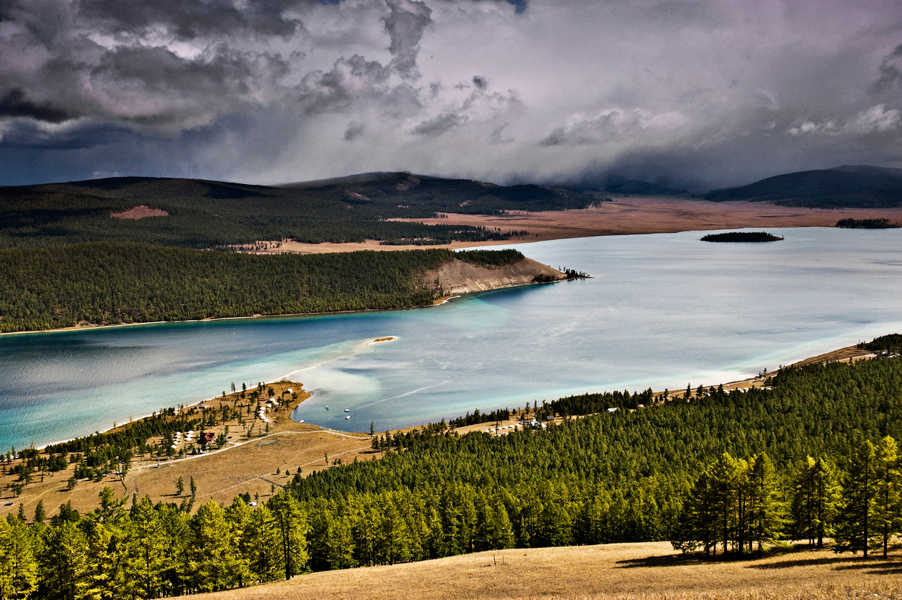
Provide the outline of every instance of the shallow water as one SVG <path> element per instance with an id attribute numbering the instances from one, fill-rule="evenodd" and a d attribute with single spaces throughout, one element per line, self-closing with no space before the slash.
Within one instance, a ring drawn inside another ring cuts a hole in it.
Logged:
<path id="1" fill-rule="evenodd" d="M 587 391 L 685 388 L 740 379 L 818 353 L 902 329 L 902 230 L 862 231 L 808 228 L 770 231 L 786 236 L 785 241 L 759 244 L 702 244 L 697 232 L 552 241 L 518 246 L 526 255 L 547 264 L 587 271 L 592 279 L 498 291 L 468 296 L 434 308 L 311 317 L 276 318 L 154 325 L 0 337 L 0 448 L 44 444 L 107 428 L 164 407 L 197 402 L 237 386 L 289 376 L 315 395 L 295 411 L 295 418 L 344 430 L 382 430 L 459 416 L 478 407 L 482 411 Z M 372 345 L 370 339 L 395 335 L 398 341 Z"/>

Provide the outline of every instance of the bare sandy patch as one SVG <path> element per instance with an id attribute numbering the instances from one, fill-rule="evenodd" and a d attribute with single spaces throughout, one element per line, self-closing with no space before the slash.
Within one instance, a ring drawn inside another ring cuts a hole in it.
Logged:
<path id="1" fill-rule="evenodd" d="M 565 274 L 548 266 L 527 258 L 513 264 L 495 267 L 480 266 L 458 260 L 454 260 L 426 273 L 423 280 L 430 289 L 442 291 L 444 296 L 462 294 L 531 284 L 536 282 L 537 277 L 550 281 L 565 279 Z"/>
<path id="2" fill-rule="evenodd" d="M 116 213 L 110 213 L 112 218 L 127 220 L 137 220 L 150 217 L 165 217 L 171 214 L 164 210 L 151 208 L 146 205 L 141 205 L 125 211 Z"/>

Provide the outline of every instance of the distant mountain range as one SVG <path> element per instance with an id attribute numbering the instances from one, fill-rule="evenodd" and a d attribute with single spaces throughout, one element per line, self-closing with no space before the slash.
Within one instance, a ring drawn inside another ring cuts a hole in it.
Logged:
<path id="1" fill-rule="evenodd" d="M 261 186 L 191 179 L 125 177 L 42 185 L 0 187 L 0 247 L 51 245 L 90 241 L 129 241 L 204 248 L 266 240 L 292 239 L 304 242 L 361 242 L 368 238 L 390 243 L 423 245 L 453 241 L 480 241 L 510 237 L 497 231 L 462 225 L 430 225 L 393 221 L 398 218 L 429 218 L 440 212 L 487 214 L 513 210 L 540 211 L 584 208 L 598 202 L 598 197 L 576 191 L 531 184 L 504 186 L 470 180 L 417 176 L 407 173 L 369 173 L 342 178 L 278 186 Z M 146 206 L 144 216 L 168 214 L 141 219 L 111 218 L 138 206 Z"/>
<path id="2" fill-rule="evenodd" d="M 850 207 L 863 208 L 881 208 L 902 206 L 902 170 L 862 165 L 844 165 L 837 168 L 790 173 L 767 178 L 745 186 L 714 190 L 702 196 L 707 200 L 718 201 L 738 200 L 764 202 L 790 206 L 830 208 Z"/>

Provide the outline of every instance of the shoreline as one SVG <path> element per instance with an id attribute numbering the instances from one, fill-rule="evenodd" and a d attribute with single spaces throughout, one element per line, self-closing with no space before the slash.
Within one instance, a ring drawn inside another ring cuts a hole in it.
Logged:
<path id="1" fill-rule="evenodd" d="M 754 376 L 735 381 L 697 384 L 706 388 L 723 384 L 725 390 L 734 389 L 742 385 L 761 381 L 776 374 L 781 370 L 792 367 L 805 366 L 816 363 L 825 364 L 832 362 L 851 362 L 876 357 L 870 350 L 858 349 L 856 344 L 832 350 L 788 364 L 769 372 L 764 376 Z M 35 447 L 42 452 L 46 447 L 70 442 L 77 439 L 87 438 L 98 433 L 105 434 L 122 428 L 132 423 L 152 417 L 154 412 L 130 420 L 128 423 L 117 424 L 104 430 L 98 430 L 94 433 L 82 436 L 76 436 Z M 346 431 L 330 427 L 326 427 L 312 422 L 298 421 L 292 419 L 289 412 L 289 420 L 294 423 L 311 426 L 319 430 L 348 435 L 361 433 L 354 431 Z M 174 408 L 178 411 L 187 410 L 209 402 L 219 401 L 219 397 L 212 397 L 188 404 L 180 404 L 162 409 Z M 397 341 L 400 337 L 391 335 L 368 341 L 366 345 L 380 345 Z M 270 382 L 262 382 L 267 386 L 286 382 L 301 369 L 296 369 Z M 306 391 L 307 396 L 299 401 L 297 405 L 315 396 L 316 390 Z M 401 429 L 391 431 L 405 431 L 422 427 L 432 422 L 428 422 Z M 653 392 L 655 396 L 663 395 L 664 390 L 657 390 Z M 452 300 L 461 296 L 454 296 L 444 299 L 442 303 Z M 670 394 L 679 393 L 681 390 L 673 389 Z M 446 420 L 458 417 L 446 416 Z M 302 386 L 304 382 L 295 382 Z"/>
<path id="2" fill-rule="evenodd" d="M 198 478 L 202 492 L 198 496 L 224 501 L 242 491 L 258 493 L 263 498 L 277 488 L 287 484 L 293 471 L 303 470 L 304 475 L 355 460 L 368 460 L 380 458 L 383 453 L 372 449 L 369 434 L 359 431 L 346 431 L 309 422 L 296 421 L 290 416 L 296 407 L 313 396 L 317 390 L 305 391 L 302 382 L 289 380 L 286 376 L 263 385 L 276 388 L 276 396 L 281 400 L 288 389 L 293 388 L 299 396 L 296 403 L 290 400 L 273 409 L 271 430 L 264 431 L 264 423 L 255 419 L 245 435 L 241 427 L 233 425 L 232 435 L 222 447 L 195 454 L 185 452 L 181 455 L 137 457 L 123 479 L 116 470 L 105 474 L 101 480 L 78 481 L 75 486 L 65 490 L 66 478 L 72 474 L 72 465 L 59 473 L 47 473 L 48 481 L 33 482 L 26 487 L 21 496 L 4 495 L 0 516 L 14 512 L 15 504 L 21 504 L 30 510 L 42 499 L 53 498 L 50 509 L 59 501 L 76 500 L 79 506 L 86 508 L 96 506 L 96 496 L 101 487 L 124 488 L 124 496 L 149 494 L 159 501 L 169 501 L 174 480 L 179 477 Z M 766 379 L 783 369 L 806 364 L 868 360 L 876 355 L 853 344 L 800 360 L 763 374 L 737 381 L 703 383 L 704 388 L 723 386 L 726 391 L 741 390 L 763 386 Z M 172 407 L 181 413 L 197 411 L 199 404 L 212 411 L 237 402 L 237 391 L 222 397 L 210 397 L 192 404 Z M 485 431 L 493 423 L 482 422 L 453 428 L 461 435 L 474 431 Z M 125 428 L 152 415 L 148 415 L 107 429 L 103 433 Z M 416 430 L 432 422 L 389 430 L 394 434 Z M 91 433 L 43 446 L 38 449 L 44 455 L 47 446 L 90 437 Z M 654 393 L 656 401 L 649 409 L 667 402 L 661 390 Z M 200 467 L 194 461 L 206 457 L 211 461 Z M 377 344 L 398 340 L 398 336 L 382 336 L 387 339 Z M 501 425 L 519 422 L 513 416 Z M 463 415 L 446 415 L 445 420 L 458 418 Z M 681 394 L 680 390 L 673 390 L 670 397 Z M 553 423 L 560 423 L 563 418 L 555 416 Z M 225 426 L 217 426 L 212 430 L 221 431 Z M 156 436 L 147 443 L 157 443 Z"/>
<path id="3" fill-rule="evenodd" d="M 477 290 L 440 297 L 436 298 L 429 304 L 388 308 L 372 308 L 323 312 L 274 314 L 270 315 L 257 314 L 249 316 L 217 317 L 172 321 L 155 321 L 132 323 L 123 323 L 103 325 L 78 325 L 69 327 L 48 329 L 5 332 L 0 333 L 0 337 L 5 336 L 12 336 L 61 333 L 84 331 L 105 330 L 115 328 L 196 323 L 208 323 L 238 320 L 271 319 L 301 317 L 319 317 L 337 315 L 345 315 L 374 312 L 426 309 L 443 304 L 467 294 L 475 294 L 495 290 L 563 282 L 567 279 L 560 279 L 556 281 L 529 282 L 501 285 L 484 290 Z"/>
<path id="4" fill-rule="evenodd" d="M 532 224 L 548 228 L 547 220 L 589 220 L 590 224 L 584 227 L 559 224 L 533 238 L 516 237 L 511 239 L 480 242 L 453 242 L 449 244 L 422 246 L 381 245 L 380 241 L 368 240 L 363 243 L 332 243 L 308 244 L 283 241 L 278 249 L 245 252 L 249 254 L 317 254 L 362 251 L 389 251 L 437 249 L 491 248 L 500 245 L 517 246 L 555 240 L 628 235 L 645 235 L 694 231 L 702 232 L 718 229 L 738 229 L 750 227 L 792 228 L 813 227 L 835 228 L 837 218 L 884 216 L 889 215 L 902 221 L 902 208 L 878 209 L 821 209 L 785 207 L 749 202 L 713 202 L 680 198 L 619 198 L 605 204 L 620 207 L 622 215 L 627 213 L 629 221 L 616 227 L 600 227 L 596 219 L 612 214 L 605 207 L 559 211 L 506 213 L 502 215 L 468 215 L 456 213 L 441 213 L 444 217 L 437 219 L 408 219 L 412 222 L 443 224 L 474 224 L 511 231 L 523 230 Z M 188 323 L 217 322 L 244 319 L 311 317 L 421 308 L 440 305 L 458 296 L 451 295 L 433 300 L 433 304 L 403 307 L 302 313 L 263 314 L 168 321 L 155 321 L 101 325 L 93 324 L 49 329 L 2 332 L 0 336 L 8 336 L 98 330 L 113 328 Z M 755 212 L 756 219 L 729 224 L 708 222 L 693 214 L 685 205 L 723 212 L 722 217 L 749 219 L 748 212 Z M 656 208 L 649 213 L 658 217 L 650 225 L 640 226 L 634 221 L 650 214 L 635 210 L 635 205 L 647 205 Z M 661 206 L 669 207 L 684 223 L 667 221 L 673 214 L 659 212 Z M 495 289 L 541 284 L 534 282 L 500 286 Z M 723 209 L 736 207 L 740 210 L 731 211 Z M 772 212 L 788 213 L 781 217 Z M 655 225 L 663 220 L 665 224 Z"/>

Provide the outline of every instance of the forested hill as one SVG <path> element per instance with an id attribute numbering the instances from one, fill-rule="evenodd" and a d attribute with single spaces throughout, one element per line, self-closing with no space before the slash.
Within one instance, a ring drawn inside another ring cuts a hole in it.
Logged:
<path id="1" fill-rule="evenodd" d="M 51 518 L 42 500 L 34 510 L 33 524 L 20 504 L 19 515 L 0 520 L 0 573 L 6 573 L 7 598 L 151 598 L 233 588 L 300 575 L 304 572 L 431 559 L 479 551 L 668 539 L 684 550 L 706 550 L 751 559 L 751 546 L 833 537 L 838 552 L 876 547 L 901 531 L 898 439 L 902 433 L 902 358 L 887 357 L 850 364 L 837 363 L 782 370 L 768 388 L 728 392 L 711 388 L 675 397 L 664 405 L 640 407 L 635 401 L 649 395 L 595 394 L 564 399 L 537 409 L 583 415 L 543 429 L 521 429 L 500 437 L 477 431 L 459 437 L 442 423 L 401 434 L 374 437 L 374 445 L 388 451 L 383 459 L 343 465 L 333 457 L 333 467 L 305 476 L 298 471 L 291 483 L 252 509 L 249 494 L 223 506 L 210 499 L 191 514 L 196 495 L 154 505 L 148 497 L 117 498 L 114 489 L 104 489 L 97 509 L 83 516 L 63 503 Z M 146 440 L 116 436 L 122 447 L 85 446 L 84 454 L 70 455 L 62 445 L 53 448 L 53 463 L 77 462 L 89 473 L 115 456 L 146 446 Z M 6 460 L 25 479 L 40 467 L 38 452 L 29 448 Z M 898 573 L 882 562 L 875 565 L 886 578 Z M 586 414 L 612 404 L 621 408 L 614 413 Z"/>
<path id="2" fill-rule="evenodd" d="M 435 217 L 437 212 L 493 213 L 504 210 L 556 210 L 585 207 L 596 201 L 592 197 L 575 192 L 534 185 L 502 186 L 467 180 L 456 180 L 393 173 L 368 175 L 330 181 L 274 187 L 199 180 L 126 177 L 67 183 L 0 188 L 0 247 L 42 246 L 95 241 L 127 241 L 204 248 L 266 240 L 293 239 L 302 242 L 361 242 L 368 238 L 394 243 L 427 244 L 508 238 L 498 231 L 469 226 L 427 225 L 387 220 L 404 217 Z M 125 212 L 143 205 L 161 215 L 137 219 L 114 218 L 112 214 Z"/>
<path id="3" fill-rule="evenodd" d="M 779 205 L 830 208 L 850 207 L 863 208 L 881 208 L 902 206 L 902 170 L 867 166 L 844 165 L 833 169 L 805 171 L 774 176 L 745 186 L 710 191 L 703 197 L 708 200 L 720 201 L 739 200 L 772 202 Z"/>
<path id="4" fill-rule="evenodd" d="M 383 252 L 362 252 L 313 255 L 254 255 L 124 243 L 97 242 L 47 248 L 20 248 L 0 250 L 0 332 L 37 330 L 85 325 L 99 325 L 262 315 L 273 315 L 409 307 L 430 304 L 438 293 L 426 287 L 422 275 L 454 259 L 485 266 L 501 267 L 525 260 L 522 254 L 516 250 L 455 252 L 443 249 Z"/>

